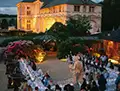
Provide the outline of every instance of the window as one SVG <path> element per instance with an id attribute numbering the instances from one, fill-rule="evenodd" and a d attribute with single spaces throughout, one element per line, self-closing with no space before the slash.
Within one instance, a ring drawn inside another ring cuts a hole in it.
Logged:
<path id="1" fill-rule="evenodd" d="M 59 8 L 59 12 L 63 11 L 61 9 L 61 5 Z"/>
<path id="2" fill-rule="evenodd" d="M 27 7 L 27 9 L 30 9 L 30 7 Z"/>
<path id="3" fill-rule="evenodd" d="M 64 4 L 62 7 L 62 12 L 64 12 Z"/>
<path id="4" fill-rule="evenodd" d="M 27 30 L 30 30 L 31 28 L 31 24 L 27 24 Z"/>
<path id="5" fill-rule="evenodd" d="M 30 23 L 32 21 L 28 20 L 27 19 L 27 23 Z"/>
<path id="6" fill-rule="evenodd" d="M 31 20 L 27 20 L 27 30 L 30 30 L 31 28 Z"/>
<path id="7" fill-rule="evenodd" d="M 94 12 L 95 7 L 94 6 L 90 6 L 89 8 L 89 12 Z"/>
<path id="8" fill-rule="evenodd" d="M 52 13 L 52 8 L 50 8 L 50 13 Z"/>
<path id="9" fill-rule="evenodd" d="M 80 6 L 74 6 L 74 11 L 79 12 L 80 10 Z"/>
<path id="10" fill-rule="evenodd" d="M 55 13 L 55 7 L 53 7 L 53 13 Z"/>
<path id="11" fill-rule="evenodd" d="M 30 15 L 31 13 L 31 11 L 27 11 L 27 15 Z"/>
<path id="12" fill-rule="evenodd" d="M 83 12 L 86 12 L 86 6 L 83 6 Z"/>

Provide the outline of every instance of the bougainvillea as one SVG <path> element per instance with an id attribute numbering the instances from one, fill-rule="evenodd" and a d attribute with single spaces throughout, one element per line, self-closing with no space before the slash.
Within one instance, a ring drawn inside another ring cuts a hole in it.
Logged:
<path id="1" fill-rule="evenodd" d="M 23 55 L 30 58 L 35 59 L 37 60 L 37 56 L 41 53 L 43 53 L 44 55 L 42 56 L 45 56 L 45 53 L 41 47 L 37 45 L 36 45 L 31 41 L 25 41 L 27 40 L 21 41 L 22 40 L 18 41 L 10 42 L 6 48 L 4 54 L 4 55 L 7 59 L 9 56 L 14 56 L 12 57 Z"/>

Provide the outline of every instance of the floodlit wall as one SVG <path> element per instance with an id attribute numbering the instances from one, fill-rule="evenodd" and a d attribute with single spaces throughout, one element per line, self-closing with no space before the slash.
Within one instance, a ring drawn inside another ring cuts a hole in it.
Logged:
<path id="1" fill-rule="evenodd" d="M 92 29 L 89 31 L 93 34 L 101 32 L 101 6 L 91 5 L 73 5 L 63 4 L 51 7 L 45 8 L 41 8 L 41 7 L 43 3 L 38 0 L 34 2 L 21 2 L 17 4 L 18 11 L 17 14 L 18 15 L 17 18 L 17 28 L 20 29 L 27 31 L 31 31 L 30 30 L 34 32 L 44 32 L 50 28 L 55 22 L 60 22 L 64 24 L 66 24 L 66 20 L 70 17 L 77 14 L 82 15 L 89 16 L 90 18 Z"/>

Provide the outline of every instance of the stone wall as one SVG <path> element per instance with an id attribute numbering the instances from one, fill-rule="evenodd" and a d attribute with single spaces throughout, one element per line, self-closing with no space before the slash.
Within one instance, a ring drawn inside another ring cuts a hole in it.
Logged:
<path id="1" fill-rule="evenodd" d="M 65 24 L 68 17 L 78 14 L 84 16 L 82 15 L 88 16 L 90 17 L 91 25 L 92 25 L 92 29 L 90 30 L 92 33 L 97 32 L 101 32 L 101 6 L 97 5 L 77 5 L 78 8 L 79 6 L 79 11 L 77 10 L 76 12 L 75 7 L 77 6 L 73 5 L 63 4 L 47 8 L 44 8 L 40 9 L 40 7 L 41 7 L 43 3 L 38 0 L 34 2 L 29 3 L 31 2 L 27 3 L 21 2 L 17 4 L 18 10 L 18 14 L 17 18 L 18 22 L 18 29 L 26 30 L 27 31 L 32 30 L 34 32 L 44 32 L 50 28 L 55 22 L 60 22 L 64 24 Z"/>

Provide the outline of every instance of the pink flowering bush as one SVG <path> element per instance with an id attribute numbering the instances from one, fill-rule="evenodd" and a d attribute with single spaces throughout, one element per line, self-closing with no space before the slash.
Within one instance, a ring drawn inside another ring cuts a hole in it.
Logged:
<path id="1" fill-rule="evenodd" d="M 27 57 L 27 56 L 31 58 L 35 59 L 36 55 L 40 53 L 40 52 L 44 52 L 42 48 L 40 46 L 36 45 L 31 41 L 27 41 L 25 40 L 21 41 L 22 40 L 19 41 L 10 42 L 6 47 L 4 54 L 4 55 L 7 59 L 9 56 L 10 55 L 16 57 L 14 56 L 18 56 L 23 55 Z"/>

